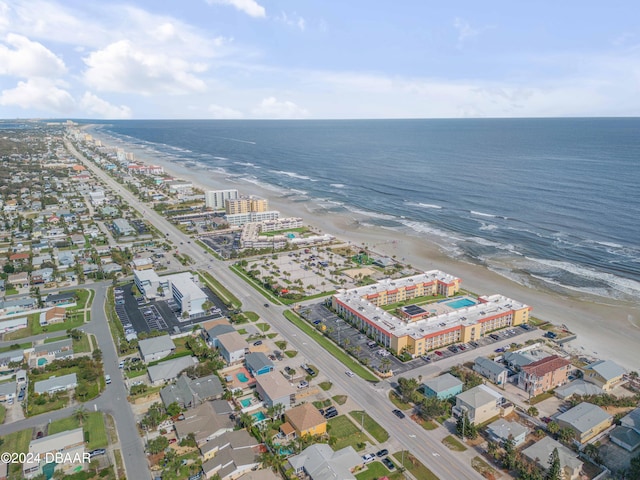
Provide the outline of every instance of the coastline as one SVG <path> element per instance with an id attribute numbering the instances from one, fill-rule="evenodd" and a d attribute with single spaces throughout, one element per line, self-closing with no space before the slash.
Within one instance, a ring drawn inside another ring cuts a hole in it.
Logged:
<path id="1" fill-rule="evenodd" d="M 281 190 L 231 177 L 202 168 L 190 168 L 178 162 L 152 156 L 152 152 L 129 147 L 125 149 L 134 153 L 137 161 L 163 166 L 167 174 L 190 181 L 198 188 L 204 190 L 236 188 L 243 193 L 256 195 L 268 199 L 271 208 L 280 211 L 282 215 L 302 217 L 305 223 L 326 233 L 334 235 L 337 239 L 361 245 L 379 254 L 397 258 L 421 270 L 438 269 L 460 277 L 464 288 L 481 295 L 498 293 L 523 302 L 533 307 L 532 316 L 560 325 L 565 324 L 578 338 L 565 345 L 565 349 L 590 356 L 613 360 L 630 370 L 638 369 L 638 355 L 635 349 L 640 341 L 640 309 L 637 305 L 612 299 L 606 304 L 601 297 L 588 298 L 585 294 L 564 293 L 526 287 L 494 272 L 485 266 L 463 262 L 447 256 L 436 243 L 425 237 L 405 234 L 366 224 L 367 218 L 351 212 L 330 212 L 305 197 L 284 194 Z M 106 145 L 113 145 L 116 141 L 127 147 L 127 143 L 98 130 L 91 129 L 91 133 Z"/>

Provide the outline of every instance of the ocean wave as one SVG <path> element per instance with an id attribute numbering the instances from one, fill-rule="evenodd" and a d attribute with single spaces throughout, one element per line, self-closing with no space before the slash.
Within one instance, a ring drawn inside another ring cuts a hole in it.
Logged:
<path id="1" fill-rule="evenodd" d="M 213 156 L 213 159 L 220 160 L 230 160 L 227 157 Z"/>
<path id="2" fill-rule="evenodd" d="M 479 228 L 479 230 L 484 231 L 493 231 L 499 229 L 499 228 L 497 225 L 493 224 L 482 223 L 482 224 Z"/>
<path id="3" fill-rule="evenodd" d="M 299 179 L 313 181 L 311 177 L 304 175 L 298 174 L 294 172 L 283 171 L 275 170 L 270 170 L 271 173 L 275 173 L 277 174 Z"/>
<path id="4" fill-rule="evenodd" d="M 553 269 L 563 271 L 578 277 L 591 281 L 601 282 L 609 286 L 613 290 L 626 295 L 636 296 L 640 294 L 640 282 L 630 279 L 621 277 L 613 274 L 595 270 L 568 262 L 528 257 L 525 257 L 529 260 L 534 262 L 539 265 L 543 265 L 551 269 L 545 273 L 551 273 Z M 569 288 L 572 286 L 564 285 Z"/>
<path id="5" fill-rule="evenodd" d="M 232 164 L 243 166 L 255 167 L 256 166 L 254 163 L 248 162 L 242 162 L 236 161 Z"/>
<path id="6" fill-rule="evenodd" d="M 277 193 L 281 195 L 285 195 L 291 190 L 277 186 L 270 183 L 261 181 L 257 177 L 253 176 L 239 175 L 238 180 L 255 185 L 266 190 L 272 191 Z"/>
<path id="7" fill-rule="evenodd" d="M 497 215 L 487 213 L 471 210 L 470 209 L 470 213 L 473 215 L 481 216 L 486 217 L 495 218 L 499 218 L 499 216 Z"/>
<path id="8" fill-rule="evenodd" d="M 419 202 L 405 202 L 407 205 L 412 206 L 429 209 L 442 209 L 443 207 L 439 205 L 435 204 L 431 204 Z"/>
<path id="9" fill-rule="evenodd" d="M 451 242 L 461 241 L 464 239 L 456 236 L 449 232 L 445 231 L 434 227 L 430 224 L 423 222 L 416 221 L 404 219 L 401 219 L 400 222 L 414 232 L 420 234 L 429 234 L 445 239 L 449 240 Z"/>
<path id="10" fill-rule="evenodd" d="M 330 184 L 331 187 L 338 188 L 343 188 L 347 187 L 343 184 L 339 184 L 334 183 Z"/>

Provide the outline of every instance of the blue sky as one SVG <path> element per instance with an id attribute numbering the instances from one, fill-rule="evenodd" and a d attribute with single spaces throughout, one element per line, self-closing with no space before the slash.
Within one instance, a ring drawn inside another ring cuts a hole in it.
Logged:
<path id="1" fill-rule="evenodd" d="M 583 0 L 523 2 L 462 0 L 453 2 L 405 0 L 399 2 L 348 0 L 155 0 L 123 2 L 88 0 L 0 0 L 0 118 L 199 118 L 249 119 L 258 118 L 425 118 L 585 116 L 637 116 L 640 112 L 640 26 L 636 2 Z"/>

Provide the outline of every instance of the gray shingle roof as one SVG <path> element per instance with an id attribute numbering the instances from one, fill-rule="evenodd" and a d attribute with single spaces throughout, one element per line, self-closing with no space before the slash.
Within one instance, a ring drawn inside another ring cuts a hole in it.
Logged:
<path id="1" fill-rule="evenodd" d="M 169 335 L 161 335 L 163 336 L 154 337 L 142 340 L 139 341 L 139 347 L 142 355 L 147 356 L 157 353 L 173 349 L 175 348 L 175 344 Z"/>
<path id="2" fill-rule="evenodd" d="M 614 362 L 610 360 L 601 360 L 588 365 L 584 370 L 592 370 L 596 372 L 606 380 L 610 380 L 621 376 L 626 373 L 625 369 L 620 366 Z"/>
<path id="3" fill-rule="evenodd" d="M 248 369 L 254 372 L 256 372 L 266 366 L 273 368 L 274 366 L 273 362 L 262 352 L 252 352 L 245 355 L 245 363 Z"/>
<path id="4" fill-rule="evenodd" d="M 502 365 L 489 359 L 485 357 L 477 357 L 475 360 L 475 364 L 490 372 L 495 375 L 498 375 L 507 370 Z"/>
<path id="5" fill-rule="evenodd" d="M 561 414 L 557 418 L 557 420 L 565 422 L 581 433 L 586 432 L 608 419 L 613 417 L 596 405 L 585 402 L 582 402 L 573 408 Z"/>

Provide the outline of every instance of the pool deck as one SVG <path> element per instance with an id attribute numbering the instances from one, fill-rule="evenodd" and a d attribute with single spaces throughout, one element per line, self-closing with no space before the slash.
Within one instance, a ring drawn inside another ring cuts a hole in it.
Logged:
<path id="1" fill-rule="evenodd" d="M 240 365 L 238 367 L 231 370 L 226 370 L 224 375 L 231 378 L 231 382 L 226 382 L 226 386 L 231 390 L 240 389 L 244 390 L 253 387 L 256 383 L 256 379 L 252 377 L 247 369 L 244 366 Z M 237 377 L 238 374 L 244 374 L 248 378 L 248 382 L 241 382 Z"/>

